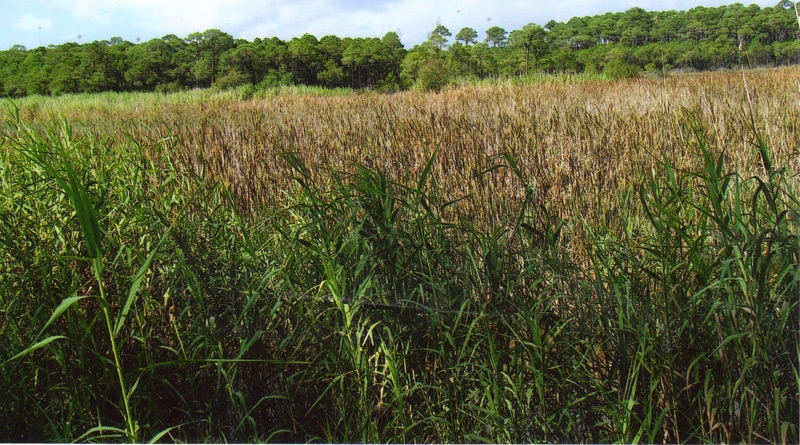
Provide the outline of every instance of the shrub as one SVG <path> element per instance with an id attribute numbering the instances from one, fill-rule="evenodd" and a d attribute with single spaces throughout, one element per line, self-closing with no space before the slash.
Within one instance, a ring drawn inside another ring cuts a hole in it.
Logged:
<path id="1" fill-rule="evenodd" d="M 603 69 L 603 73 L 613 78 L 633 78 L 638 76 L 640 72 L 640 68 L 631 62 L 628 55 L 622 51 L 616 49 L 609 52 L 606 57 L 606 62 Z"/>
<path id="2" fill-rule="evenodd" d="M 226 90 L 241 86 L 250 83 L 249 78 L 243 74 L 235 70 L 217 79 L 214 84 L 214 88 L 221 90 Z"/>
<path id="3" fill-rule="evenodd" d="M 451 83 L 451 75 L 449 67 L 445 60 L 437 58 L 432 58 L 425 63 L 420 69 L 418 74 L 417 85 L 420 90 L 425 91 L 440 91 Z"/>

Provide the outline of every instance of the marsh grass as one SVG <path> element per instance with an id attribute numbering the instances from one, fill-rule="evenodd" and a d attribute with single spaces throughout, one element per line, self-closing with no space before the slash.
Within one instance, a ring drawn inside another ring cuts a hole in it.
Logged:
<path id="1" fill-rule="evenodd" d="M 779 89 L 792 70 L 752 72 L 751 101 L 746 107 L 732 74 L 707 74 L 663 80 L 464 85 L 433 94 L 285 95 L 242 101 L 232 93 L 115 96 L 23 102 L 5 118 L 0 146 L 0 343 L 2 436 L 14 440 L 98 441 L 553 442 L 793 442 L 796 438 L 800 391 L 798 335 L 800 265 L 798 165 L 796 97 Z"/>

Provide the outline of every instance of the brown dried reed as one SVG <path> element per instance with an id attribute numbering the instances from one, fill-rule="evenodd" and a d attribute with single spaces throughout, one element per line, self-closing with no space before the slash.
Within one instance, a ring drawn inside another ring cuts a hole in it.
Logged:
<path id="1" fill-rule="evenodd" d="M 726 150 L 729 165 L 743 176 L 760 168 L 757 152 L 752 146 L 751 112 L 740 71 L 673 76 L 669 78 L 573 83 L 554 81 L 531 85 L 464 85 L 435 94 L 408 92 L 386 95 L 371 93 L 331 96 L 309 95 L 279 95 L 265 99 L 243 101 L 233 96 L 137 96 L 91 104 L 84 99 L 50 108 L 21 106 L 22 116 L 47 119 L 57 112 L 72 122 L 81 122 L 86 130 L 113 138 L 132 137 L 141 142 L 173 138 L 173 160 L 196 173 L 210 175 L 230 186 L 242 211 L 257 211 L 259 206 L 277 203 L 292 186 L 292 170 L 276 156 L 284 151 L 295 151 L 308 165 L 317 167 L 314 173 L 322 185 L 329 170 L 348 171 L 358 163 L 382 169 L 400 183 L 417 177 L 434 148 L 441 147 L 432 173 L 449 199 L 470 196 L 455 207 L 480 223 L 502 223 L 503 216 L 513 214 L 529 187 L 536 201 L 561 218 L 570 219 L 579 215 L 592 225 L 612 223 L 617 216 L 618 201 L 648 174 L 658 174 L 665 159 L 678 169 L 693 169 L 703 165 L 698 153 L 685 149 L 692 146 L 687 115 L 698 117 L 716 150 Z M 791 165 L 800 172 L 797 144 L 800 125 L 800 95 L 793 86 L 800 72 L 797 67 L 746 71 L 757 129 L 775 151 L 776 165 Z M 515 157 L 527 185 L 509 169 L 495 169 L 488 175 L 481 174 L 502 162 L 503 153 Z"/>

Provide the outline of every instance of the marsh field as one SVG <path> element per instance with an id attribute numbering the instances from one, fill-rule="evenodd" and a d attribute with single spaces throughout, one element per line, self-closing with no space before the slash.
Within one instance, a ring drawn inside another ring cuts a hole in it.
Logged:
<path id="1" fill-rule="evenodd" d="M 800 411 L 800 67 L 612 80 L 577 77 L 539 77 L 453 86 L 439 92 L 361 93 L 293 87 L 254 92 L 244 90 L 36 97 L 4 102 L 0 126 L 0 437 L 1 441 L 376 442 L 797 442 Z"/>

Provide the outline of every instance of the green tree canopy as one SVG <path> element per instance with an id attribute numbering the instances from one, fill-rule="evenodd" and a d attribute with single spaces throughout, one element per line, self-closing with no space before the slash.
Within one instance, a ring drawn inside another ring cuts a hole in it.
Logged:
<path id="1" fill-rule="evenodd" d="M 426 82 L 436 77 L 433 70 L 446 66 L 448 76 L 509 76 L 529 73 L 532 67 L 546 72 L 601 72 L 622 77 L 640 73 L 667 73 L 670 69 L 699 70 L 739 67 L 741 63 L 753 67 L 800 63 L 800 36 L 794 2 L 782 0 L 772 7 L 746 6 L 740 3 L 716 7 L 699 6 L 686 11 L 652 12 L 636 7 L 620 12 L 572 18 L 566 22 L 548 21 L 544 27 L 532 23 L 509 33 L 498 25 L 487 28 L 485 41 L 478 43 L 476 30 L 466 26 L 455 35 L 455 42 L 449 45 L 450 31 L 438 21 L 425 43 L 406 51 L 397 33 L 388 31 L 383 37 L 354 38 L 331 35 L 319 39 L 309 34 L 286 41 L 274 37 L 256 38 L 251 42 L 214 29 L 193 33 L 183 38 L 171 34 L 135 45 L 119 37 L 84 44 L 68 43 L 30 49 L 18 44 L 0 54 L 0 94 L 10 96 L 110 91 L 174 91 L 192 87 L 233 86 L 245 83 L 262 86 L 296 83 L 331 87 L 374 88 L 393 90 L 419 81 L 421 67 L 425 67 Z M 443 62 L 427 63 L 433 57 Z"/>
<path id="2" fill-rule="evenodd" d="M 234 46 L 234 40 L 232 36 L 217 29 L 210 29 L 201 33 L 197 32 L 189 35 L 186 40 L 191 48 L 195 58 L 195 64 L 192 70 L 192 73 L 198 85 L 203 84 L 209 86 L 213 84 L 218 74 L 220 58 L 223 53 Z"/>
<path id="3" fill-rule="evenodd" d="M 548 46 L 546 41 L 547 31 L 539 25 L 529 23 L 520 30 L 511 31 L 509 38 L 510 46 L 522 48 L 525 55 L 525 74 L 528 75 L 529 59 L 532 54 L 535 60 L 540 58 L 547 52 Z"/>
<path id="4" fill-rule="evenodd" d="M 435 48 L 439 50 L 443 49 L 447 46 L 448 38 L 452 35 L 450 31 L 443 25 L 437 22 L 437 25 L 434 29 L 428 36 L 428 42 Z"/>
<path id="5" fill-rule="evenodd" d="M 478 36 L 477 31 L 472 28 L 468 27 L 463 27 L 456 35 L 454 40 L 459 41 L 466 45 L 475 44 Z"/>
<path id="6" fill-rule="evenodd" d="M 500 47 L 505 45 L 507 41 L 507 34 L 506 30 L 498 26 L 493 26 L 486 30 L 486 37 L 485 41 L 490 44 L 494 47 Z"/>

